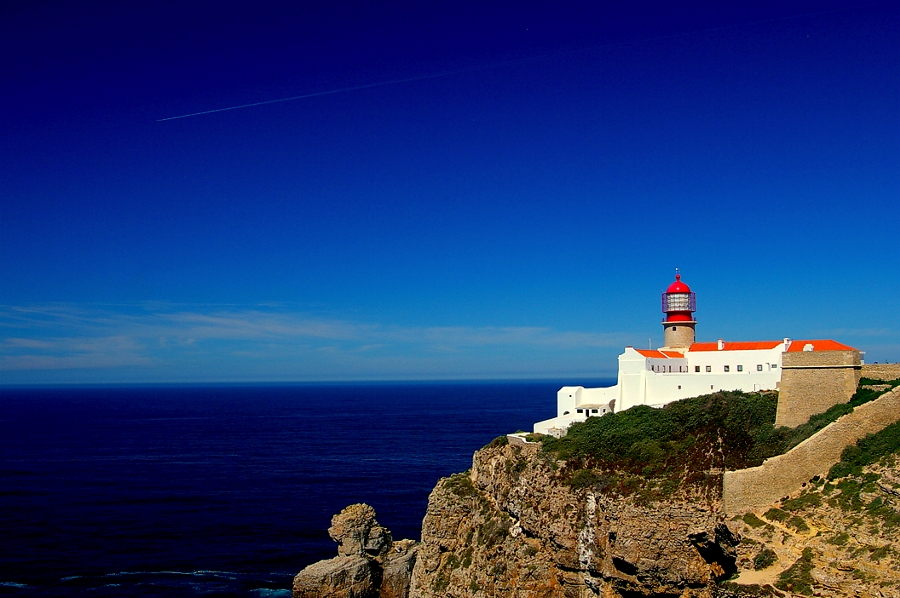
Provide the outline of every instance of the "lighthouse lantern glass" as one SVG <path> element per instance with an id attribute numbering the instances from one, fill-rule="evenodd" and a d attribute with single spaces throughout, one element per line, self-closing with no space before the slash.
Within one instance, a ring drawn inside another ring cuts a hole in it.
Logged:
<path id="1" fill-rule="evenodd" d="M 696 310 L 696 304 L 695 295 L 692 291 L 691 293 L 667 293 L 663 295 L 663 312 L 687 312 Z"/>

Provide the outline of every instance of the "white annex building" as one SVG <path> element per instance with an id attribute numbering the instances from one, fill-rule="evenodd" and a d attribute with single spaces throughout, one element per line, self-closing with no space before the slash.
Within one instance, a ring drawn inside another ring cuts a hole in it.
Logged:
<path id="1" fill-rule="evenodd" d="M 696 296 L 676 273 L 676 279 L 662 295 L 662 311 L 667 315 L 663 321 L 665 346 L 657 350 L 642 350 L 628 346 L 619 357 L 617 382 L 616 386 L 601 388 L 563 387 L 557 393 L 557 416 L 534 424 L 534 432 L 562 436 L 571 423 L 640 405 L 660 407 L 674 401 L 722 390 L 758 391 L 779 389 L 782 378 L 783 357 L 787 353 L 821 351 L 857 352 L 852 348 L 832 340 L 793 340 L 786 338 L 775 341 L 749 342 L 695 342 L 695 322 Z M 832 367 L 828 366 L 802 366 L 807 367 Z"/>

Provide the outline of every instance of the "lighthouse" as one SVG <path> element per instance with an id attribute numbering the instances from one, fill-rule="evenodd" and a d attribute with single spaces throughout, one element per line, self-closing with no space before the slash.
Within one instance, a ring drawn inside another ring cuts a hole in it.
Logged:
<path id="1" fill-rule="evenodd" d="M 606 387 L 563 386 L 557 393 L 557 416 L 534 424 L 534 432 L 562 437 L 572 423 L 641 405 L 661 407 L 678 400 L 731 390 L 748 392 L 779 390 L 776 425 L 797 426 L 834 405 L 847 402 L 857 388 L 862 365 L 860 351 L 830 339 L 810 340 L 792 340 L 695 342 L 695 325 L 696 297 L 676 269 L 675 281 L 662 293 L 662 305 L 665 346 L 655 349 L 639 349 L 628 345 L 619 356 L 617 384 Z"/>
<path id="2" fill-rule="evenodd" d="M 695 341 L 695 330 L 696 322 L 693 314 L 696 310 L 696 297 L 687 284 L 681 282 L 681 274 L 676 272 L 675 280 L 662 295 L 662 310 L 666 315 L 662 322 L 664 329 L 664 348 L 673 349 L 688 349 Z"/>

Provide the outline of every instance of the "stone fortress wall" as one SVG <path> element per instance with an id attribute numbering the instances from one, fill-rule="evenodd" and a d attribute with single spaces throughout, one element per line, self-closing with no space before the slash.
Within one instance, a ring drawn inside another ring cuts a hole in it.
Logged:
<path id="1" fill-rule="evenodd" d="M 815 476 L 826 474 L 832 465 L 838 462 L 844 449 L 870 433 L 875 433 L 900 419 L 900 386 L 875 400 L 861 405 L 784 454 L 767 459 L 761 466 L 740 470 L 725 472 L 723 483 L 723 499 L 725 514 L 730 517 L 737 514 L 766 507 L 798 491 Z M 863 376 L 870 377 L 867 365 L 863 372 Z M 899 375 L 886 379 L 896 379 Z"/>
<path id="2" fill-rule="evenodd" d="M 900 379 L 900 364 L 866 364 L 862 366 L 862 377 L 868 378 L 874 380 L 888 381 L 893 380 Z"/>
<path id="3" fill-rule="evenodd" d="M 847 402 L 855 392 L 859 383 L 861 368 L 860 352 L 856 351 L 824 350 L 826 351 L 813 351 L 785 352 L 782 358 L 782 374 L 779 390 L 779 397 L 775 425 L 793 428 L 806 422 L 813 415 L 824 412 L 834 405 Z"/>

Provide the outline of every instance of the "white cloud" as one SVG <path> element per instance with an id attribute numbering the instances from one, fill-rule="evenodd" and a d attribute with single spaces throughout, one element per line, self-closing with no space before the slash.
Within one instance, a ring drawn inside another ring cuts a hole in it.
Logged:
<path id="1" fill-rule="evenodd" d="M 0 369 L 9 374 L 16 372 L 94 370 L 98 382 L 118 368 L 132 381 L 157 380 L 315 379 L 548 375 L 580 368 L 588 372 L 596 367 L 598 351 L 618 349 L 626 342 L 625 335 L 561 331 L 543 327 L 490 327 L 456 326 L 415 327 L 324 318 L 275 306 L 236 307 L 232 306 L 169 306 L 159 303 L 141 306 L 86 306 L 82 305 L 0 306 Z"/>

